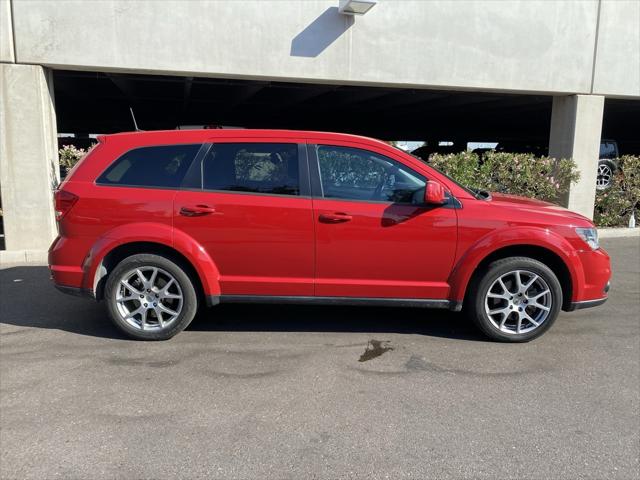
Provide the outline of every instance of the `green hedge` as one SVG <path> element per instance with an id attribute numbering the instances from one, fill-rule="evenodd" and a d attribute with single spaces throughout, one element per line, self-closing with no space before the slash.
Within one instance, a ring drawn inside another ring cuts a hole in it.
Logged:
<path id="1" fill-rule="evenodd" d="M 528 154 L 515 154 L 489 151 L 485 154 L 482 160 L 476 154 L 469 152 L 445 155 L 434 154 L 430 158 L 429 163 L 464 185 L 489 191 L 513 194 L 545 200 L 557 203 L 572 182 L 576 182 L 579 177 L 574 160 L 565 159 L 557 160 L 546 157 L 538 157 Z M 640 211 L 640 156 L 627 156 L 620 157 L 619 166 L 610 189 L 597 192 L 594 213 L 594 222 L 600 227 L 627 227 L 632 213 Z"/>
<path id="2" fill-rule="evenodd" d="M 635 210 L 637 218 L 637 213 L 640 209 L 640 156 L 622 156 L 619 160 L 619 168 L 614 177 L 612 186 L 609 189 L 597 192 L 596 197 L 594 215 L 594 221 L 598 226 L 619 227 L 624 227 L 628 226 L 631 215 Z"/>
<path id="3" fill-rule="evenodd" d="M 575 182 L 580 178 L 574 161 L 570 159 L 557 160 L 549 157 L 536 157 L 530 154 L 510 153 L 489 151 L 483 155 L 482 161 L 476 153 L 466 152 L 445 155 L 435 154 L 430 157 L 429 163 L 453 178 L 464 186 L 490 191 L 525 196 L 558 203 L 558 199 L 567 191 L 571 183 Z"/>

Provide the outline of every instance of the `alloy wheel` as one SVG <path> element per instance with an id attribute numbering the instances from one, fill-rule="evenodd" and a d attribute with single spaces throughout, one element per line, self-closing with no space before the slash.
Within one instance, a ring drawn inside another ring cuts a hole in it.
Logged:
<path id="1" fill-rule="evenodd" d="M 602 190 L 608 188 L 611 184 L 613 176 L 613 171 L 611 167 L 604 163 L 598 166 L 596 185 L 597 189 Z"/>
<path id="2" fill-rule="evenodd" d="M 174 323 L 181 313 L 184 302 L 183 293 L 179 284 L 173 276 L 165 270 L 154 266 L 144 266 L 127 271 L 120 279 L 116 292 L 115 300 L 118 313 L 127 324 L 139 330 L 162 330 Z"/>
<path id="3" fill-rule="evenodd" d="M 553 304 L 552 294 L 546 281 L 538 274 L 525 270 L 515 270 L 506 273 L 497 278 L 488 290 L 485 299 L 485 311 L 491 322 L 501 332 L 509 334 L 522 334 L 530 332 L 540 327 L 548 317 Z"/>

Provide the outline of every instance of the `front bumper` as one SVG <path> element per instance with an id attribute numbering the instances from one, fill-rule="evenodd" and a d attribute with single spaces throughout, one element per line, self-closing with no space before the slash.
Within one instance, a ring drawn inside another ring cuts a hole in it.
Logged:
<path id="1" fill-rule="evenodd" d="M 600 299 L 572 302 L 567 310 L 568 311 L 573 311 L 588 308 L 599 306 L 605 303 L 608 299 L 608 296 Z"/>
<path id="2" fill-rule="evenodd" d="M 590 300 L 576 301 L 571 303 L 567 311 L 573 311 L 588 308 L 599 306 L 603 304 L 608 300 L 608 296 L 597 299 Z M 608 281 L 605 286 L 603 290 L 604 294 L 608 293 L 610 289 L 610 281 Z"/>
<path id="3" fill-rule="evenodd" d="M 578 257 L 582 266 L 582 279 L 573 285 L 576 289 L 573 293 L 573 298 L 566 311 L 570 311 L 599 306 L 606 302 L 610 285 L 611 276 L 610 257 L 604 249 L 600 248 L 596 250 L 586 250 L 578 251 Z"/>
<path id="4" fill-rule="evenodd" d="M 596 307 L 606 302 L 608 297 L 607 293 L 611 287 L 611 260 L 608 253 L 604 249 L 600 248 L 596 250 L 584 250 L 578 252 L 578 256 L 582 264 L 583 272 L 583 281 L 579 283 L 580 288 L 574 293 L 573 300 L 565 310 L 569 312 L 586 308 Z"/>

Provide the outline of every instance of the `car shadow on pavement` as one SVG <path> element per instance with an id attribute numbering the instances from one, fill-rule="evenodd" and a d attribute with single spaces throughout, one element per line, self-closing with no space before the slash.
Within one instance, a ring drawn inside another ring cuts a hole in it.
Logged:
<path id="1" fill-rule="evenodd" d="M 233 332 L 253 331 L 276 332 L 322 332 L 399 333 L 477 341 L 487 340 L 462 315 L 448 311 L 417 308 L 318 306 L 280 305 L 254 305 L 230 304 L 202 310 L 186 331 Z M 115 339 L 127 339 L 112 324 L 108 318 L 103 305 L 90 300 L 66 295 L 57 291 L 49 279 L 49 273 L 46 267 L 23 266 L 0 269 L 0 324 L 34 328 L 62 330 L 82 335 Z"/>
<path id="2" fill-rule="evenodd" d="M 205 310 L 196 317 L 188 329 L 195 331 L 247 331 L 270 332 L 340 332 L 417 334 L 429 336 L 469 340 L 487 341 L 463 315 L 448 311 L 417 308 L 383 307 L 369 307 L 279 305 L 253 305 L 232 304 L 218 306 L 211 310 Z"/>

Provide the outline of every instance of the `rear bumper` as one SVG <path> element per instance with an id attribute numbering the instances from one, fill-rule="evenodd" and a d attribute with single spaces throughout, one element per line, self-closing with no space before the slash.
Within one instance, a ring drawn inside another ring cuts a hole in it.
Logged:
<path id="1" fill-rule="evenodd" d="M 81 288 L 83 280 L 84 274 L 82 263 L 84 255 L 82 246 L 75 244 L 64 237 L 58 236 L 49 248 L 48 257 L 49 268 L 53 282 L 58 285 Z"/>
<path id="2" fill-rule="evenodd" d="M 92 291 L 84 287 L 83 283 L 84 275 L 84 271 L 82 266 L 83 250 L 82 246 L 76 244 L 61 236 L 55 239 L 50 248 L 48 254 L 48 259 L 50 275 L 56 289 L 66 294 L 82 297 L 91 298 L 95 298 Z"/>
<path id="3" fill-rule="evenodd" d="M 70 295 L 79 297 L 95 299 L 93 292 L 89 290 L 76 287 L 68 286 L 66 285 L 54 284 L 55 288 L 61 292 Z"/>

